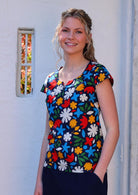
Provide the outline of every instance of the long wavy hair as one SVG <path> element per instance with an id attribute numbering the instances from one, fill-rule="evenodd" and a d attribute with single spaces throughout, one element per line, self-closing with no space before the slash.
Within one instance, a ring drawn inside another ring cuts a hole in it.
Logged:
<path id="1" fill-rule="evenodd" d="M 58 63 L 62 58 L 61 48 L 58 39 L 58 35 L 63 24 L 67 17 L 73 17 L 79 19 L 84 25 L 86 34 L 88 41 L 88 42 L 85 46 L 83 50 L 83 54 L 86 59 L 89 60 L 96 62 L 97 62 L 96 58 L 95 57 L 95 53 L 94 49 L 93 42 L 91 34 L 92 26 L 92 21 L 90 17 L 88 15 L 84 10 L 80 9 L 71 8 L 61 14 L 61 20 L 56 29 L 56 31 L 54 37 L 52 41 L 55 42 L 56 51 L 59 57 Z"/>

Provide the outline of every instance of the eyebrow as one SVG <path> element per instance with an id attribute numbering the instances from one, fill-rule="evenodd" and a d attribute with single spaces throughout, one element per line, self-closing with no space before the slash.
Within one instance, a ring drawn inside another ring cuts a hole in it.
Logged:
<path id="1" fill-rule="evenodd" d="M 76 30 L 85 30 L 83 28 L 79 27 L 77 28 L 74 29 Z M 70 29 L 69 27 L 64 26 L 61 28 L 65 28 Z"/>

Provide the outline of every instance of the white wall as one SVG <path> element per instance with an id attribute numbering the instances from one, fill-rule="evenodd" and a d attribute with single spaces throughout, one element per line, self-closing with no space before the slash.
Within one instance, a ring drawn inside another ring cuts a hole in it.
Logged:
<path id="1" fill-rule="evenodd" d="M 138 192 L 138 155 L 138 97 L 137 99 L 138 95 L 138 1 L 135 0 L 135 17 L 134 34 L 134 53 L 133 64 L 134 62 L 133 71 L 133 89 L 132 114 L 132 120 L 131 137 L 131 171 L 130 184 L 131 182 L 130 191 L 130 195 L 136 195 Z"/>
<path id="2" fill-rule="evenodd" d="M 121 64 L 120 57 L 120 52 L 123 50 L 120 44 L 121 36 L 121 22 L 122 12 L 121 1 L 117 0 L 75 0 L 66 1 L 64 0 L 9 0 L 0 0 L 0 88 L 1 92 L 0 99 L 0 187 L 0 194 L 9 195 L 13 194 L 16 195 L 32 195 L 34 188 L 41 144 L 45 126 L 45 108 L 44 95 L 39 92 L 42 84 L 47 74 L 55 69 L 55 64 L 56 60 L 53 51 L 51 41 L 54 34 L 55 28 L 59 20 L 61 12 L 71 7 L 82 8 L 87 11 L 89 15 L 93 18 L 93 36 L 96 52 L 96 58 L 107 67 L 112 74 L 115 80 L 114 90 L 116 95 L 117 104 L 118 108 L 122 104 L 125 106 L 127 102 L 123 103 L 123 94 L 121 94 L 121 87 L 125 86 L 123 79 L 125 77 L 125 73 L 122 75 L 118 73 L 120 70 L 120 63 L 124 68 L 126 64 Z M 17 41 L 17 27 L 27 27 L 35 29 L 35 83 L 34 96 L 27 98 L 22 98 L 16 97 L 15 86 L 16 77 Z M 109 194 L 112 195 L 120 194 L 120 141 L 119 143 L 109 168 Z M 119 109 L 119 116 L 124 120 L 122 113 L 122 109 Z"/>

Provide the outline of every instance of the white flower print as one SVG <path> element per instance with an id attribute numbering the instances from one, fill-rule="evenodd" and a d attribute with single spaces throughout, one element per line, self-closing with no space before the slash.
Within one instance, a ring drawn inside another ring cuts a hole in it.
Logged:
<path id="1" fill-rule="evenodd" d="M 58 166 L 59 164 L 58 169 L 61 171 L 63 171 L 67 169 L 67 162 L 63 160 L 60 160 L 60 162 L 58 162 Z"/>
<path id="2" fill-rule="evenodd" d="M 65 122 L 66 123 L 70 120 L 72 115 L 74 114 L 72 113 L 70 108 L 64 108 L 60 115 L 61 118 L 62 116 L 62 122 L 64 123 Z"/>
<path id="3" fill-rule="evenodd" d="M 48 166 L 47 165 L 46 161 L 45 163 L 44 161 L 44 167 Z"/>
<path id="4" fill-rule="evenodd" d="M 69 99 L 67 98 L 71 97 L 75 90 L 74 86 L 73 88 L 69 88 L 68 91 L 65 92 L 64 99 Z"/>
<path id="5" fill-rule="evenodd" d="M 80 101 L 84 102 L 87 101 L 88 97 L 86 94 L 81 94 L 80 97 Z"/>
<path id="6" fill-rule="evenodd" d="M 87 115 L 92 115 L 93 113 L 93 111 L 89 111 L 88 110 Z"/>
<path id="7" fill-rule="evenodd" d="M 83 173 L 84 171 L 83 172 L 83 167 L 79 166 L 78 166 L 74 167 L 75 168 L 71 171 L 73 172 L 76 173 Z"/>
<path id="8" fill-rule="evenodd" d="M 55 136 L 56 135 L 56 131 L 54 130 L 52 130 L 52 134 Z"/>
<path id="9" fill-rule="evenodd" d="M 89 137 L 93 137 L 97 134 L 98 128 L 96 125 L 97 124 L 93 124 L 92 126 L 91 124 L 89 129 L 88 127 L 88 132 L 89 130 L 88 135 Z"/>
<path id="10" fill-rule="evenodd" d="M 95 102 L 94 105 L 98 110 L 99 108 L 99 103 L 97 102 Z"/>
<path id="11" fill-rule="evenodd" d="M 65 133 L 63 138 L 66 142 L 71 140 L 71 136 L 72 136 L 68 131 L 66 134 Z"/>
<path id="12" fill-rule="evenodd" d="M 63 148 L 59 147 L 55 149 L 57 150 L 55 151 L 58 151 L 63 150 L 61 149 Z"/>
<path id="13" fill-rule="evenodd" d="M 56 89 L 55 87 L 53 94 L 54 92 L 54 95 L 59 95 L 57 94 L 61 93 L 62 89 L 63 89 L 63 85 L 59 85 L 59 87 L 58 85 Z"/>

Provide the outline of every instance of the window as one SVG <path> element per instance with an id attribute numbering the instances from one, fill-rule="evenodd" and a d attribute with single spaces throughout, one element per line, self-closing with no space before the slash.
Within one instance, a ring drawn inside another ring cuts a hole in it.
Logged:
<path id="1" fill-rule="evenodd" d="M 23 97 L 28 96 L 33 94 L 33 81 L 34 63 L 34 29 L 23 29 L 19 28 L 18 31 L 17 50 L 17 72 L 16 95 L 20 97 Z"/>

